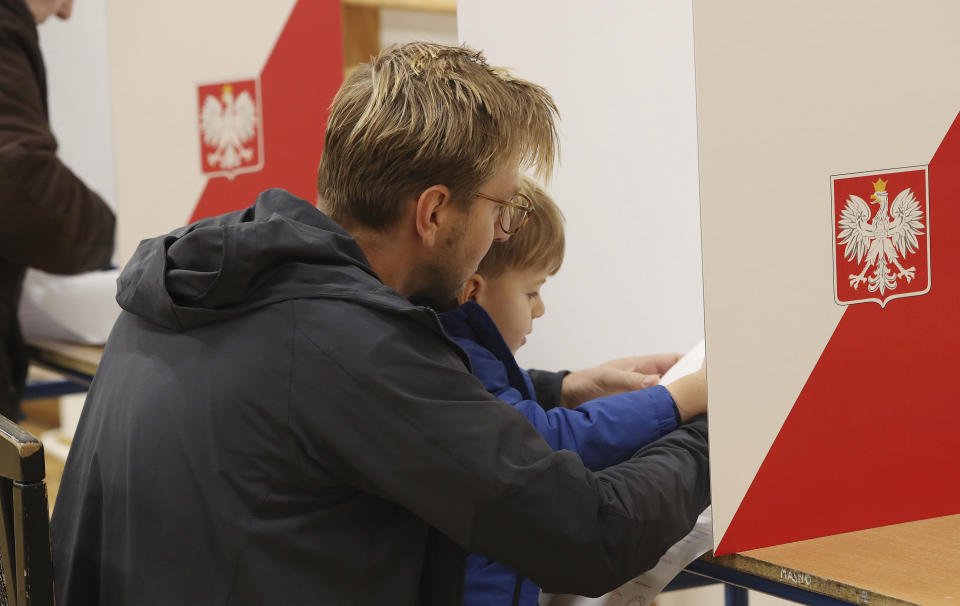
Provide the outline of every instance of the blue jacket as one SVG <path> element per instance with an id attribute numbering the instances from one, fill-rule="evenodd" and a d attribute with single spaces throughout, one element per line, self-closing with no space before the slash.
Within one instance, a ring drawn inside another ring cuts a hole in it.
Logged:
<path id="1" fill-rule="evenodd" d="M 544 410 L 537 402 L 532 382 L 526 372 L 520 368 L 491 318 L 479 304 L 468 302 L 455 310 L 440 314 L 440 320 L 448 335 L 467 352 L 475 375 L 489 392 L 521 411 L 555 450 L 568 450 L 578 453 L 586 466 L 593 470 L 602 469 L 627 459 L 641 447 L 676 428 L 677 420 L 674 402 L 668 391 L 662 386 L 592 400 L 572 410 L 561 407 Z M 467 557 L 464 606 L 536 606 L 540 591 L 537 586 L 508 567 L 476 554 Z"/>

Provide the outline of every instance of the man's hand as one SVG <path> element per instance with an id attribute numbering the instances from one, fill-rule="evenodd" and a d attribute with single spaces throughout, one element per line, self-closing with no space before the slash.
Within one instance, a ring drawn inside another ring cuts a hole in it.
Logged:
<path id="1" fill-rule="evenodd" d="M 561 405 L 568 408 L 574 408 L 587 401 L 597 398 L 641 389 L 658 384 L 660 376 L 676 363 L 681 356 L 672 353 L 643 356 L 635 356 L 616 359 L 596 367 L 573 372 L 563 379 L 562 388 Z"/>
<path id="2" fill-rule="evenodd" d="M 694 417 L 707 411 L 706 369 L 705 362 L 698 371 L 684 376 L 667 385 L 666 389 L 671 393 L 681 417 L 681 422 L 685 423 Z"/>

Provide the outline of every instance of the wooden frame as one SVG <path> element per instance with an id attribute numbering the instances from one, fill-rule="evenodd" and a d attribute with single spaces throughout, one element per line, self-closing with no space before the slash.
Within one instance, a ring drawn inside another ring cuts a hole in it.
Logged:
<path id="1" fill-rule="evenodd" d="M 345 77 L 358 63 L 364 62 L 380 51 L 380 31 L 381 27 L 380 12 L 383 8 L 454 14 L 456 13 L 456 0 L 342 0 L 342 17 L 344 72 Z"/>

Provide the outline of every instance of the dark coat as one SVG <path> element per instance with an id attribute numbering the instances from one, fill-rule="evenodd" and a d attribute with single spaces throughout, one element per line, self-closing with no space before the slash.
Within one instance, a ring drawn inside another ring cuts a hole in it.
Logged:
<path id="1" fill-rule="evenodd" d="M 27 366 L 17 315 L 25 268 L 33 267 L 54 273 L 71 274 L 108 267 L 113 250 L 114 215 L 100 197 L 85 186 L 56 156 L 57 145 L 48 125 L 46 81 L 34 19 L 23 0 L 0 0 L 0 413 L 15 419 L 19 416 L 19 403 Z"/>
<path id="2" fill-rule="evenodd" d="M 434 312 L 413 304 L 377 279 L 354 238 L 308 203 L 280 190 L 269 190 L 249 209 L 210 219 L 142 243 L 118 280 L 121 312 L 90 391 L 61 483 L 52 525 L 58 605 L 103 604 L 449 605 L 460 603 L 465 548 L 507 563 L 550 591 L 599 595 L 655 564 L 664 551 L 687 532 L 709 500 L 706 423 L 686 424 L 618 466 L 594 474 L 573 453 L 553 450 L 517 410 L 491 396 L 471 373 L 465 353 L 445 335 Z"/>

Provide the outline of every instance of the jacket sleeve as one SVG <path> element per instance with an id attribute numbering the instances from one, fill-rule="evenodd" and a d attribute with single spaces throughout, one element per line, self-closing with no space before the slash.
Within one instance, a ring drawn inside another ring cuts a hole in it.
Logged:
<path id="1" fill-rule="evenodd" d="M 511 388 L 498 396 L 516 407 L 543 436 L 554 450 L 566 449 L 578 453 L 588 468 L 598 470 L 623 461 L 641 447 L 673 430 L 677 426 L 673 400 L 666 388 L 659 385 L 642 390 L 591 400 L 574 409 L 556 407 L 546 411 L 533 401 L 519 399 L 520 394 Z"/>
<path id="2" fill-rule="evenodd" d="M 640 450 L 627 461 L 593 473 L 570 451 L 554 451 L 517 409 L 491 396 L 468 370 L 461 353 L 437 330 L 416 329 L 412 319 L 404 326 L 372 317 L 356 318 L 354 310 L 332 310 L 322 316 L 303 310 L 303 319 L 323 324 L 296 339 L 293 354 L 296 365 L 291 377 L 290 428 L 303 453 L 304 476 L 324 481 L 331 469 L 341 469 L 352 486 L 406 509 L 469 550 L 505 564 L 551 592 L 599 596 L 655 565 L 663 553 L 690 530 L 709 499 L 707 431 L 705 420 L 688 423 Z"/>
<path id="3" fill-rule="evenodd" d="M 529 369 L 527 372 L 533 384 L 537 400 L 546 411 L 559 405 L 562 395 L 562 380 L 571 372 L 566 370 L 557 372 Z"/>
<path id="4" fill-rule="evenodd" d="M 108 267 L 113 250 L 115 218 L 109 207 L 59 160 L 56 154 L 57 146 L 46 119 L 44 94 L 30 58 L 39 61 L 34 42 L 28 38 L 29 32 L 8 17 L 0 16 L 0 213 L 0 258 L 12 264 L 35 267 L 52 273 L 73 273 Z"/>

